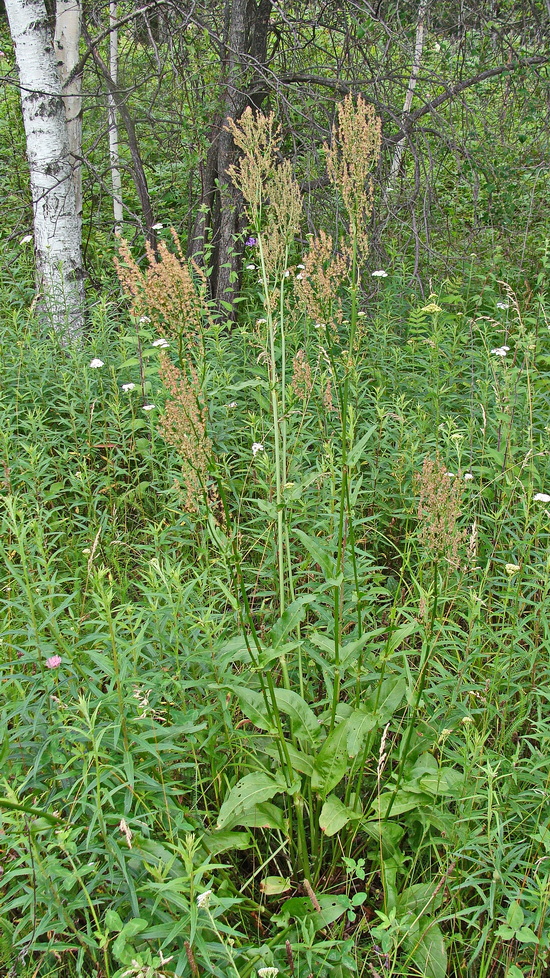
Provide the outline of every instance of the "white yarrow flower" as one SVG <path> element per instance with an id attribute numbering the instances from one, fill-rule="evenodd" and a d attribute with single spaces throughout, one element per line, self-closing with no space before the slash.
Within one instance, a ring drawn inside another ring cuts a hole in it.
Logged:
<path id="1" fill-rule="evenodd" d="M 502 310 L 506 310 L 510 307 L 508 302 L 498 301 L 496 304 L 496 308 Z"/>
<path id="2" fill-rule="evenodd" d="M 93 369 L 100 368 L 104 366 L 104 362 L 100 359 L 98 358 L 93 358 L 88 366 Z"/>
<path id="3" fill-rule="evenodd" d="M 145 324 L 150 323 L 151 321 L 150 317 L 149 317 L 145 315 L 143 316 L 141 316 L 139 320 L 140 323 Z"/>
<path id="4" fill-rule="evenodd" d="M 303 264 L 298 264 L 296 267 L 299 269 L 305 269 L 305 265 Z"/>
<path id="5" fill-rule="evenodd" d="M 511 576 L 520 571 L 520 566 L 516 564 L 512 563 L 507 563 L 505 566 L 505 570 L 508 575 Z"/>
<path id="6" fill-rule="evenodd" d="M 197 905 L 199 909 L 205 909 L 209 906 L 209 902 L 212 892 L 211 890 L 207 890 L 197 896 L 196 901 L 197 899 Z"/>
<path id="7" fill-rule="evenodd" d="M 162 224 L 164 223 L 158 222 L 153 225 L 152 226 L 152 230 L 159 230 L 163 229 L 164 225 Z"/>
<path id="8" fill-rule="evenodd" d="M 136 387 L 135 383 L 131 382 L 121 385 L 121 387 L 122 391 L 126 393 L 132 390 Z"/>
<path id="9" fill-rule="evenodd" d="M 303 279 L 303 275 L 302 273 L 298 273 L 296 276 L 297 281 L 298 280 L 302 280 Z"/>
<path id="10" fill-rule="evenodd" d="M 373 277 L 375 277 L 384 278 L 388 276 L 388 272 L 382 269 L 378 269 L 380 270 L 376 270 L 371 273 Z"/>
<path id="11" fill-rule="evenodd" d="M 279 970 L 275 967 L 265 967 L 258 969 L 257 975 L 261 978 L 275 978 L 279 974 Z"/>
<path id="12" fill-rule="evenodd" d="M 257 453 L 262 452 L 264 451 L 264 447 L 263 444 L 259 443 L 253 443 L 252 446 L 252 453 L 255 457 Z"/>
<path id="13" fill-rule="evenodd" d="M 464 480 L 467 481 L 471 481 L 474 479 L 474 475 L 470 472 L 466 472 L 464 475 Z"/>
<path id="14" fill-rule="evenodd" d="M 153 340 L 152 346 L 155 347 L 166 348 L 170 345 L 168 341 L 164 338 L 159 338 L 154 341 Z"/>
<path id="15" fill-rule="evenodd" d="M 506 356 L 508 351 L 509 351 L 509 347 L 506 347 L 502 346 L 504 347 L 495 348 L 490 351 L 491 354 L 500 357 L 504 357 Z"/>
<path id="16" fill-rule="evenodd" d="M 539 493 L 541 492 L 534 494 L 533 499 L 534 501 L 538 501 L 546 503 L 550 503 L 550 494 L 544 493 Z"/>
<path id="17" fill-rule="evenodd" d="M 152 410 L 156 408 L 155 404 L 151 403 L 142 406 L 142 409 L 147 412 Z"/>

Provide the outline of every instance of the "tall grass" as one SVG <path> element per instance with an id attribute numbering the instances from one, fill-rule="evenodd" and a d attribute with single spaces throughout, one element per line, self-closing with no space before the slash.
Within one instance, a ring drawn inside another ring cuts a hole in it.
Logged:
<path id="1" fill-rule="evenodd" d="M 480 271 L 405 303 L 398 273 L 370 276 L 360 223 L 369 206 L 368 169 L 358 176 L 355 199 L 337 177 L 334 188 L 349 211 L 350 240 L 335 245 L 319 234 L 302 253 L 296 242 L 300 199 L 288 168 L 279 164 L 274 122 L 249 116 L 233 131 L 243 151 L 242 170 L 233 172 L 250 209 L 243 315 L 231 330 L 214 318 L 201 281 L 165 248 L 143 276 L 126 249 L 123 281 L 134 297 L 128 323 L 104 302 L 96 310 L 91 347 L 67 351 L 21 313 L 2 321 L 2 624 L 1 952 L 7 975 L 103 976 L 294 975 L 544 976 L 549 952 L 548 658 L 549 504 L 547 401 L 548 331 L 545 317 L 543 256 L 539 293 L 528 306 Z M 361 102 L 347 101 L 333 135 L 331 173 L 346 175 L 346 139 L 365 137 L 376 156 L 376 121 Z"/>

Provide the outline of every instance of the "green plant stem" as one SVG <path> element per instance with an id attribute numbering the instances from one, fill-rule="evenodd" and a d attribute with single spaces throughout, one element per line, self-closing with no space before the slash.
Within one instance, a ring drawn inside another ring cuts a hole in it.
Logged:
<path id="1" fill-rule="evenodd" d="M 349 451 L 348 416 L 350 371 L 353 355 L 358 309 L 358 259 L 357 238 L 355 234 L 353 239 L 350 295 L 351 299 L 348 362 L 345 366 L 344 382 L 341 400 L 342 453 L 340 499 L 339 507 L 336 568 L 337 580 L 333 588 L 334 642 L 334 683 L 331 709 L 330 732 L 334 729 L 338 702 L 340 697 L 341 674 L 340 669 L 340 657 L 342 637 L 342 611 L 344 596 L 344 569 L 346 542 L 345 528 L 349 497 L 348 490 L 348 455 Z M 348 512 L 348 520 L 352 514 Z"/>
<path id="2" fill-rule="evenodd" d="M 438 592 L 439 562 L 434 560 L 434 593 L 429 630 L 425 653 L 420 668 L 417 684 L 417 690 L 409 718 L 406 732 L 400 756 L 395 787 L 384 818 L 384 822 L 390 817 L 402 780 L 418 709 L 421 698 L 425 685 L 428 666 L 431 658 L 431 652 L 438 602 Z"/>

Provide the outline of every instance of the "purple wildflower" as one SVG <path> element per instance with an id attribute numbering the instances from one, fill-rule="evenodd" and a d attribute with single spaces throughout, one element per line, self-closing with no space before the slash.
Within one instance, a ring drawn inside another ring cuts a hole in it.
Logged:
<path id="1" fill-rule="evenodd" d="M 46 660 L 45 664 L 48 669 L 53 669 L 58 668 L 61 664 L 62 660 L 59 655 L 55 655 L 50 657 Z"/>
<path id="2" fill-rule="evenodd" d="M 254 236 L 249 236 L 245 242 L 245 246 L 248 247 L 253 247 L 257 245 L 257 240 Z"/>

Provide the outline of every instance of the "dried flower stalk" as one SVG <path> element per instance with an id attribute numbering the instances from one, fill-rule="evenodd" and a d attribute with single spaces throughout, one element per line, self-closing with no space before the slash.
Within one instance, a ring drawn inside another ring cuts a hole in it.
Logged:
<path id="1" fill-rule="evenodd" d="M 459 478 L 453 478 L 437 455 L 435 460 L 428 458 L 424 460 L 422 472 L 414 478 L 419 489 L 419 501 L 417 514 L 420 525 L 420 539 L 434 560 L 444 557 L 453 567 L 460 568 L 459 553 L 465 539 L 465 532 L 458 527 L 463 493 L 463 487 Z"/>
<path id="2" fill-rule="evenodd" d="M 333 127 L 331 146 L 325 145 L 327 156 L 327 168 L 329 179 L 340 192 L 349 217 L 351 238 L 356 240 L 359 253 L 364 257 L 368 254 L 368 238 L 366 230 L 373 206 L 373 188 L 370 173 L 380 156 L 381 140 L 381 124 L 375 113 L 374 108 L 359 96 L 356 101 L 350 93 L 338 107 L 338 124 Z"/>
<path id="3" fill-rule="evenodd" d="M 147 315 L 159 333 L 183 339 L 189 344 L 193 343 L 200 332 L 204 318 L 208 313 L 206 304 L 204 282 L 198 290 L 182 251 L 177 233 L 171 230 L 177 253 L 172 253 L 164 242 L 159 243 L 157 256 L 148 242 L 146 246 L 147 268 L 143 273 L 132 256 L 127 240 L 120 238 L 119 259 L 114 259 L 118 277 L 125 292 L 131 299 L 131 311 L 137 318 Z"/>
<path id="4" fill-rule="evenodd" d="M 302 279 L 297 281 L 295 287 L 299 298 L 311 319 L 325 323 L 340 323 L 343 317 L 342 309 L 338 297 L 338 292 L 348 273 L 350 256 L 347 250 L 336 257 L 333 253 L 333 238 L 321 230 L 319 236 L 312 241 L 309 251 L 303 258 L 304 269 L 302 275 Z"/>
<path id="5" fill-rule="evenodd" d="M 190 513 L 198 513 L 199 503 L 208 496 L 209 471 L 212 457 L 212 443 L 206 432 L 205 415 L 199 381 L 192 365 L 188 367 L 188 376 L 171 362 L 165 353 L 160 354 L 160 376 L 165 387 L 171 396 L 165 407 L 165 412 L 159 424 L 159 430 L 164 440 L 176 450 L 182 462 L 182 483 L 184 509 Z"/>
<path id="6" fill-rule="evenodd" d="M 266 117 L 261 113 L 254 114 L 248 106 L 237 123 L 230 119 L 227 126 L 242 154 L 238 164 L 229 167 L 227 173 L 244 196 L 249 221 L 260 236 L 267 274 L 280 273 L 285 266 L 288 248 L 299 228 L 302 206 L 301 194 L 298 185 L 294 179 L 289 161 L 277 164 L 276 157 L 280 142 L 280 128 L 275 126 L 273 113 Z"/>

